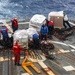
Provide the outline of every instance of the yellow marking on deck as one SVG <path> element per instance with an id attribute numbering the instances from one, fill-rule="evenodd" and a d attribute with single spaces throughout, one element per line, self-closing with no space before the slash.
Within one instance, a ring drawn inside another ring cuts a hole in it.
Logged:
<path id="1" fill-rule="evenodd" d="M 67 50 L 60 49 L 60 52 L 65 53 L 67 53 L 71 51 Z"/>
<path id="2" fill-rule="evenodd" d="M 63 68 L 67 71 L 71 71 L 75 70 L 75 68 L 73 66 L 69 65 L 70 66 L 63 66 Z"/>
<path id="3" fill-rule="evenodd" d="M 4 59 L 4 57 L 0 57 L 0 62 L 8 61 L 8 58 L 5 57 Z M 14 57 L 12 57 L 12 60 L 14 60 Z M 22 59 L 25 57 L 20 57 Z M 9 60 L 10 60 L 10 59 L 9 58 Z"/>
<path id="4" fill-rule="evenodd" d="M 43 61 L 38 61 L 39 64 L 44 70 L 48 75 L 55 75 L 55 73 L 49 68 L 48 67 L 47 65 L 46 67 L 46 63 L 45 65 Z"/>
<path id="5" fill-rule="evenodd" d="M 23 73 L 20 75 L 30 75 L 27 73 Z"/>
<path id="6" fill-rule="evenodd" d="M 7 61 L 8 61 L 8 58 L 6 58 L 0 57 L 0 62 Z"/>

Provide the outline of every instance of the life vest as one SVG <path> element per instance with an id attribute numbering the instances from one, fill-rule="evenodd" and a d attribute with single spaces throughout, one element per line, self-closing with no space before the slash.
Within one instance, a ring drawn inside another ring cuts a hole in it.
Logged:
<path id="1" fill-rule="evenodd" d="M 18 24 L 17 20 L 12 20 L 14 28 L 15 27 L 19 26 L 18 25 Z"/>
<path id="2" fill-rule="evenodd" d="M 20 53 L 20 46 L 18 44 L 14 44 L 13 49 L 15 54 L 16 53 Z"/>
<path id="3" fill-rule="evenodd" d="M 1 32 L 3 36 L 3 38 L 4 38 L 8 37 L 8 33 L 6 28 L 2 28 L 1 31 Z"/>

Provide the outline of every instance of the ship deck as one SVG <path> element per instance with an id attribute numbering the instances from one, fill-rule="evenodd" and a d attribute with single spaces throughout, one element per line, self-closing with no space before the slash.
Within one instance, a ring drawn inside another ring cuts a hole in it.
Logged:
<path id="1" fill-rule="evenodd" d="M 53 71 L 55 75 L 75 75 L 75 43 L 74 36 L 75 38 L 75 33 L 72 33 L 74 34 L 68 37 L 67 38 L 65 41 L 62 41 L 58 39 L 53 36 L 53 39 L 51 40 L 47 40 L 50 41 L 52 44 L 53 42 L 53 44 L 55 47 L 53 54 L 53 56 L 56 58 L 52 59 L 49 59 L 44 57 L 45 60 L 42 62 L 51 69 L 49 70 L 52 70 Z M 0 50 L 0 75 L 29 75 L 23 68 L 22 66 L 16 66 L 14 65 L 14 61 L 13 58 L 14 60 L 14 55 L 12 51 L 13 50 L 8 49 L 10 50 Z M 42 72 L 40 74 L 36 73 L 31 67 L 28 67 L 33 74 L 34 75 L 50 75 L 48 74 L 44 71 L 44 70 L 39 64 L 38 62 L 34 62 L 34 65 Z M 24 52 L 21 52 L 21 58 L 20 62 L 21 64 L 24 59 L 24 55 L 25 56 Z M 24 28 L 22 25 L 20 28 L 20 29 Z M 40 50 L 38 50 L 38 53 L 40 53 Z M 27 28 L 28 27 L 27 25 L 25 26 Z"/>

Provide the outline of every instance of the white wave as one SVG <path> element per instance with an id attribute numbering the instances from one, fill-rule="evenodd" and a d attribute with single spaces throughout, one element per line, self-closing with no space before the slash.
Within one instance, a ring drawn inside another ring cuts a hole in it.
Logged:
<path id="1" fill-rule="evenodd" d="M 7 3 L 11 1 L 8 0 L 0 0 L 1 3 Z"/>
<path id="2" fill-rule="evenodd" d="M 23 5 L 17 4 L 17 3 L 13 5 L 16 6 L 23 8 Z"/>
<path id="3" fill-rule="evenodd" d="M 0 0 L 0 14 L 2 14 L 2 15 L 0 15 L 0 18 L 7 17 L 7 16 L 11 16 L 13 17 L 19 14 L 17 12 L 18 10 L 17 11 L 15 7 L 18 7 L 18 8 L 23 8 L 23 5 L 21 5 L 17 3 L 14 3 L 14 2 L 10 3 L 10 0 Z M 15 11 L 14 11 L 15 10 Z M 4 16 L 5 15 L 5 16 Z"/>
<path id="4" fill-rule="evenodd" d="M 28 8 L 30 6 L 25 6 Z"/>
<path id="5" fill-rule="evenodd" d="M 9 4 L 10 0 L 1 0 L 0 2 L 0 6 L 7 6 Z"/>

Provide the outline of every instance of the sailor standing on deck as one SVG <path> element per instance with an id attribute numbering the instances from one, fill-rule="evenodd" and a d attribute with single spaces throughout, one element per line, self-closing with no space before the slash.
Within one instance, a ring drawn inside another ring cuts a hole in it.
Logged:
<path id="1" fill-rule="evenodd" d="M 18 31 L 18 23 L 17 18 L 14 18 L 12 21 L 12 27 L 14 33 L 17 29 Z"/>
<path id="2" fill-rule="evenodd" d="M 41 27 L 40 32 L 40 36 L 41 40 L 47 40 L 48 28 L 44 23 Z"/>
<path id="3" fill-rule="evenodd" d="M 54 25 L 53 21 L 49 21 L 47 25 L 48 27 L 48 35 L 50 35 L 51 39 L 54 31 Z"/>
<path id="4" fill-rule="evenodd" d="M 67 25 L 68 25 L 70 29 L 71 27 L 71 26 L 68 21 L 68 17 L 67 14 L 64 13 L 64 19 L 63 23 L 65 28 L 67 28 L 66 24 Z"/>
<path id="5" fill-rule="evenodd" d="M 9 41 L 8 30 L 3 24 L 1 29 L 0 30 L 1 35 L 2 33 L 3 39 L 3 44 L 4 48 L 8 48 L 6 47 L 9 45 Z"/>
<path id="6" fill-rule="evenodd" d="M 18 45 L 19 40 L 17 40 L 13 46 L 13 49 L 15 58 L 14 63 L 15 61 L 15 65 L 20 66 L 20 52 L 21 48 L 19 44 Z"/>

